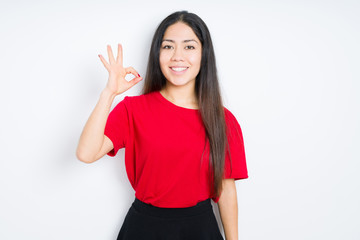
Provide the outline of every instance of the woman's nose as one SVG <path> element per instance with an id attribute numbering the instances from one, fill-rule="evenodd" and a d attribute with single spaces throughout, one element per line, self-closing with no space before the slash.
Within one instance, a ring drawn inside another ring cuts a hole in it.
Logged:
<path id="1" fill-rule="evenodd" d="M 183 59 L 183 53 L 181 48 L 176 47 L 173 52 L 173 54 L 171 60 L 174 61 L 182 61 Z"/>

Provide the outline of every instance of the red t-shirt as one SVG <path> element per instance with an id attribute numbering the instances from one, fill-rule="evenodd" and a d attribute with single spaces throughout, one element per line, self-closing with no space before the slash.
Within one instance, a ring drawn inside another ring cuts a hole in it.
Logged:
<path id="1" fill-rule="evenodd" d="M 125 147 L 125 165 L 128 178 L 135 192 L 136 198 L 157 207 L 170 208 L 180 208 L 193 206 L 206 199 L 212 198 L 215 203 L 220 199 L 210 195 L 210 188 L 208 183 L 209 167 L 209 143 L 205 139 L 205 129 L 201 119 L 199 110 L 180 107 L 167 100 L 159 91 L 137 96 L 126 96 L 109 114 L 104 133 L 113 143 L 114 149 L 109 152 L 108 156 L 115 156 L 118 150 Z M 229 128 L 228 138 L 232 160 L 232 171 L 231 173 L 229 155 L 226 153 L 224 178 L 234 178 L 235 180 L 248 178 L 243 139 L 241 128 L 233 114 L 224 107 L 226 123 Z M 203 148 L 205 147 L 204 155 L 202 160 Z"/>

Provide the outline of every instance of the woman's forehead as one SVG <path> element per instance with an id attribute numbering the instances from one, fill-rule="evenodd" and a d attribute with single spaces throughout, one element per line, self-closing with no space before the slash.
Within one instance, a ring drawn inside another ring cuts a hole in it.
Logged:
<path id="1" fill-rule="evenodd" d="M 199 40 L 194 32 L 191 27 L 181 22 L 179 22 L 169 26 L 166 30 L 164 34 L 163 41 L 166 40 L 168 40 L 170 42 L 187 42 L 194 41 L 199 42 Z"/>

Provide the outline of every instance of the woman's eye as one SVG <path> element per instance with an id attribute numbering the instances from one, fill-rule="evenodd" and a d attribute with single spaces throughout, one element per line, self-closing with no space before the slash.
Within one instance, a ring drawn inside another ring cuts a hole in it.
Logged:
<path id="1" fill-rule="evenodd" d="M 163 49 L 171 49 L 171 46 L 170 45 L 167 45 L 163 46 Z"/>
<path id="2" fill-rule="evenodd" d="M 195 49 L 194 46 L 189 46 L 191 45 L 187 46 L 186 45 L 186 49 Z"/>

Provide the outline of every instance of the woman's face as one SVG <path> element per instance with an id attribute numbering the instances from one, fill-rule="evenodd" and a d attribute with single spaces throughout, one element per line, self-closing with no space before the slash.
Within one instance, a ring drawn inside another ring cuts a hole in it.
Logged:
<path id="1" fill-rule="evenodd" d="M 166 29 L 160 50 L 160 67 L 163 74 L 167 80 L 167 84 L 172 84 L 178 86 L 191 85 L 195 86 L 195 79 L 200 70 L 202 50 L 201 42 L 191 28 L 187 25 L 181 22 L 177 22 Z"/>

